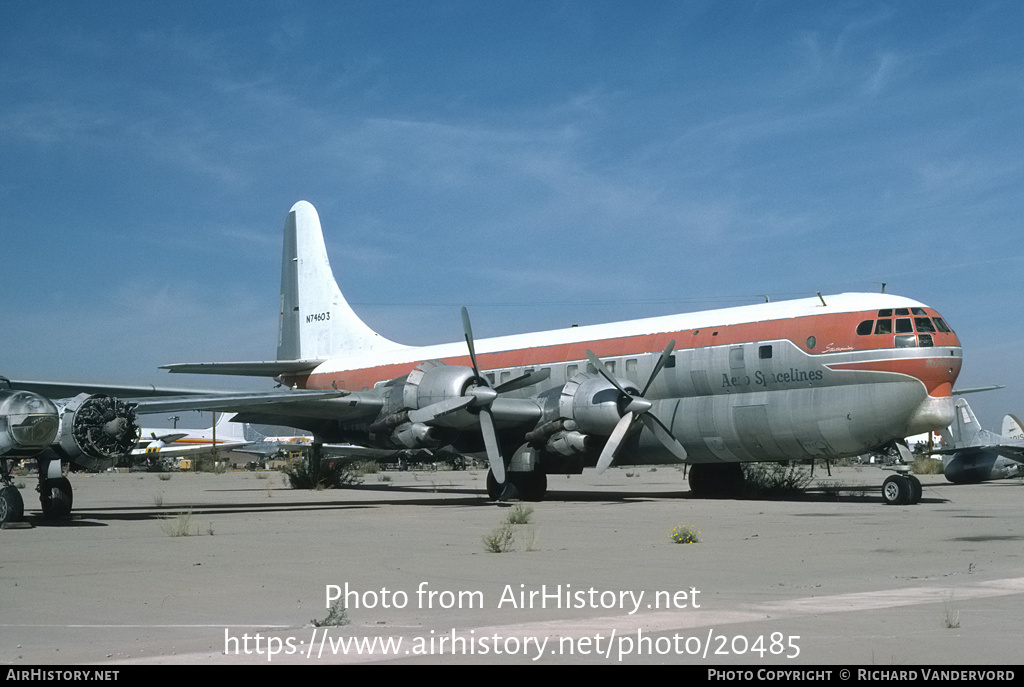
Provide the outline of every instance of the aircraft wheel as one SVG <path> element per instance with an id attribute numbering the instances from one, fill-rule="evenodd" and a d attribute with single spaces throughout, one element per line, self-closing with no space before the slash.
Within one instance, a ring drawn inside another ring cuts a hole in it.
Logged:
<path id="1" fill-rule="evenodd" d="M 913 475 L 907 475 L 907 479 L 910 485 L 910 497 L 908 504 L 913 505 L 917 504 L 920 500 L 923 494 L 923 488 L 919 479 Z"/>
<path id="2" fill-rule="evenodd" d="M 44 480 L 41 486 L 40 499 L 43 515 L 48 518 L 58 518 L 67 517 L 72 510 L 73 498 L 72 486 L 66 477 L 61 478 Z"/>
<path id="3" fill-rule="evenodd" d="M 888 505 L 909 505 L 912 493 L 912 488 L 911 481 L 906 477 L 902 475 L 891 475 L 883 482 L 882 491 L 883 500 Z"/>
<path id="4" fill-rule="evenodd" d="M 5 485 L 0 490 L 0 523 L 17 522 L 22 519 L 24 512 L 24 505 L 22 497 L 19 490 L 14 485 Z"/>
<path id="5" fill-rule="evenodd" d="M 495 501 L 499 500 L 504 489 L 504 484 L 498 484 L 494 476 L 492 471 L 488 469 L 486 480 L 487 491 L 489 500 Z"/>
<path id="6" fill-rule="evenodd" d="M 744 476 L 741 465 L 737 463 L 717 464 L 698 463 L 690 466 L 688 480 L 690 491 L 697 497 L 725 497 L 738 496 L 743 492 Z"/>
<path id="7" fill-rule="evenodd" d="M 547 485 L 546 473 L 536 469 L 529 472 L 512 472 L 508 473 L 507 477 L 512 483 L 518 492 L 519 499 L 525 501 L 541 501 L 546 493 Z"/>

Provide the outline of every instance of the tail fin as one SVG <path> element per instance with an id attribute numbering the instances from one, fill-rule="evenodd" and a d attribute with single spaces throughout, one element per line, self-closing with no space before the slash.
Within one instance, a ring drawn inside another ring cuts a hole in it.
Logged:
<path id="1" fill-rule="evenodd" d="M 216 433 L 218 440 L 225 441 L 244 441 L 244 425 L 232 422 L 232 420 L 236 415 L 236 413 L 224 412 L 219 415 L 216 422 Z"/>
<path id="2" fill-rule="evenodd" d="M 1003 418 L 1002 429 L 1002 436 L 1017 440 L 1024 440 L 1024 426 L 1018 418 L 1012 414 L 1008 414 Z"/>
<path id="3" fill-rule="evenodd" d="M 961 398 L 956 401 L 956 414 L 954 423 L 951 427 L 954 445 L 958 447 L 979 445 L 982 441 L 981 436 L 983 431 L 973 411 L 965 399 Z"/>
<path id="4" fill-rule="evenodd" d="M 334 277 L 328 258 L 319 217 L 314 207 L 306 201 L 300 201 L 291 208 L 285 224 L 282 266 L 280 315 L 277 360 L 323 360 L 331 357 L 357 355 L 383 350 L 406 348 L 377 334 L 358 317 L 344 298 Z"/>

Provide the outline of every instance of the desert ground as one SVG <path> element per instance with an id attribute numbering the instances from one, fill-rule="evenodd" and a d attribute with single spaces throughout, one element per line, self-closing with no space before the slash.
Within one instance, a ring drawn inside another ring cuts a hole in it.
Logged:
<path id="1" fill-rule="evenodd" d="M 29 528 L 0 530 L 0 663 L 12 665 L 412 662 L 416 663 L 603 664 L 675 663 L 706 666 L 897 665 L 1003 665 L 1017 662 L 1024 628 L 1024 486 L 1019 479 L 964 486 L 948 484 L 941 475 L 923 477 L 924 497 L 917 506 L 885 506 L 878 491 L 886 472 L 869 466 L 819 469 L 804 495 L 758 499 L 699 499 L 690 497 L 683 472 L 673 467 L 612 468 L 603 475 L 551 476 L 546 501 L 519 505 L 486 502 L 484 470 L 384 472 L 367 475 L 356 489 L 293 491 L 279 473 L 237 471 L 220 474 L 73 474 L 75 508 L 70 520 L 50 522 L 40 519 L 33 478 L 22 478 Z M 671 535 L 687 530 L 700 541 L 677 544 Z"/>

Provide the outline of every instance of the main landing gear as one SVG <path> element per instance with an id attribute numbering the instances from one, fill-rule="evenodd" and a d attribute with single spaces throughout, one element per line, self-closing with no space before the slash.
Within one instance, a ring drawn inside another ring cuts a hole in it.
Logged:
<path id="1" fill-rule="evenodd" d="M 689 466 L 688 482 L 690 490 L 694 496 L 705 498 L 725 498 L 739 496 L 743 490 L 745 479 L 740 463 L 697 463 Z"/>
<path id="2" fill-rule="evenodd" d="M 505 485 L 501 485 L 496 480 L 491 470 L 489 468 L 486 481 L 489 500 L 498 501 L 520 500 L 525 501 L 542 501 L 547 489 L 547 477 L 543 471 L 538 469 L 524 472 L 507 472 Z"/>

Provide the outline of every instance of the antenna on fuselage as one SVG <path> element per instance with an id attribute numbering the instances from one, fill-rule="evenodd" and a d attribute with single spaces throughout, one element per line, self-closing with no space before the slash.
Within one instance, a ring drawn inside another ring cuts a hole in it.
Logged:
<path id="1" fill-rule="evenodd" d="M 824 299 L 820 291 L 816 292 L 824 307 L 827 307 L 827 304 Z"/>
<path id="2" fill-rule="evenodd" d="M 886 290 L 887 282 L 870 282 L 873 283 L 880 284 L 881 286 L 881 292 L 882 294 L 886 293 Z"/>

